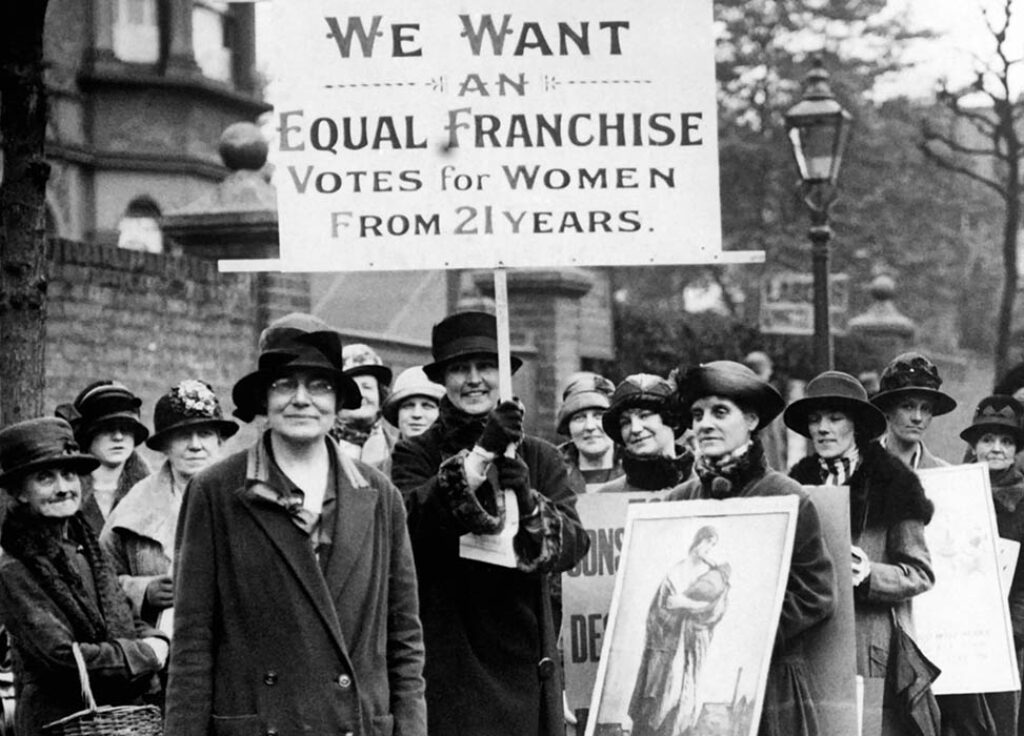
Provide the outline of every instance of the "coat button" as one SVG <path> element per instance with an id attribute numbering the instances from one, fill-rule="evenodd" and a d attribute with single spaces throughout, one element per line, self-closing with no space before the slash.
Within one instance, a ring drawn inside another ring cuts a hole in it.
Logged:
<path id="1" fill-rule="evenodd" d="M 273 671 L 269 671 L 265 673 L 263 680 L 267 686 L 272 686 L 276 684 L 278 680 L 278 674 Z"/>
<path id="2" fill-rule="evenodd" d="M 342 674 L 338 676 L 337 681 L 338 685 L 343 689 L 349 689 L 352 683 L 351 677 L 346 674 Z"/>
<path id="3" fill-rule="evenodd" d="M 555 662 L 549 657 L 543 657 L 538 664 L 538 674 L 541 681 L 550 679 L 553 675 L 555 671 Z"/>

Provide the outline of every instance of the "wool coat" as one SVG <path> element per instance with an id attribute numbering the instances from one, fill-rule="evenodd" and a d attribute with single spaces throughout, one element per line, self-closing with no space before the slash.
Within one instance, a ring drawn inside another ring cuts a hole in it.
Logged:
<path id="1" fill-rule="evenodd" d="M 71 523 L 80 526 L 68 533 L 72 546 L 45 537 L 41 526 L 30 535 L 29 544 L 21 544 L 12 525 L 17 522 L 17 513 L 12 511 L 4 522 L 4 552 L 0 560 L 0 616 L 11 638 L 17 703 L 15 722 L 18 736 L 37 736 L 42 726 L 85 708 L 71 644 L 78 641 L 97 702 L 101 705 L 138 704 L 141 697 L 158 689 L 156 674 L 162 668 L 154 652 L 141 638 L 165 636 L 133 616 L 113 571 L 103 560 L 99 545 L 79 512 Z M 80 620 L 66 603 L 76 590 L 79 604 L 92 610 L 103 621 L 101 636 L 85 634 Z M 66 566 L 56 557 L 66 555 Z M 61 589 L 69 591 L 62 600 Z"/>
<path id="2" fill-rule="evenodd" d="M 169 574 L 172 564 L 174 540 L 181 499 L 174 494 L 170 462 L 166 460 L 159 470 L 138 482 L 112 511 L 106 522 L 100 535 L 101 545 L 110 558 L 133 607 L 145 619 L 154 624 L 158 612 L 149 609 L 145 602 L 146 589 L 152 580 Z"/>
<path id="3" fill-rule="evenodd" d="M 425 669 L 430 736 L 555 736 L 564 733 L 560 674 L 547 575 L 570 569 L 586 552 L 590 544 L 575 509 L 575 495 L 557 448 L 541 439 L 526 436 L 517 452 L 528 467 L 531 488 L 537 492 L 538 515 L 544 529 L 544 543 L 535 545 L 522 524 L 516 541 L 520 566 L 514 570 L 459 558 L 459 536 L 469 530 L 455 507 L 467 490 L 460 460 L 479 436 L 485 416 L 477 420 L 459 411 L 444 397 L 438 421 L 422 435 L 400 441 L 394 451 L 392 477 L 404 495 L 419 579 L 421 608 L 427 656 Z M 493 477 L 477 490 L 479 494 L 493 493 Z"/>
<path id="4" fill-rule="evenodd" d="M 202 470 L 188 485 L 183 503 L 175 557 L 175 617 L 167 697 L 165 736 L 347 735 L 372 736 L 425 736 L 422 632 L 417 614 L 416 578 L 401 496 L 384 475 L 343 455 L 332 440 L 324 438 L 333 454 L 336 518 L 331 533 L 333 547 L 322 572 L 310 537 L 280 505 L 265 498 L 290 489 L 273 489 L 269 437 L 265 435 L 256 445 Z"/>
<path id="5" fill-rule="evenodd" d="M 870 561 L 870 576 L 854 591 L 857 670 L 862 677 L 885 679 L 889 671 L 889 656 L 893 627 L 890 610 L 894 611 L 902 627 L 912 634 L 911 602 L 914 597 L 930 589 L 935 583 L 930 556 L 924 537 L 924 526 L 930 521 L 934 508 L 926 497 L 917 475 L 875 441 L 860 447 L 861 461 L 849 480 L 851 504 L 851 542 L 865 551 Z M 791 471 L 790 476 L 803 485 L 820 485 L 823 479 L 818 457 L 813 455 L 798 462 Z M 895 702 L 887 689 L 882 703 L 865 703 L 865 708 L 883 708 L 883 735 L 902 733 Z"/>
<path id="6" fill-rule="evenodd" d="M 678 500 L 795 495 L 799 499 L 797 521 L 789 573 L 767 680 L 763 711 L 758 733 L 762 736 L 814 736 L 818 734 L 817 715 L 809 684 L 803 633 L 833 614 L 836 604 L 835 577 L 833 562 L 822 537 L 820 521 L 816 509 L 803 489 L 783 474 L 769 470 L 762 460 L 741 473 L 719 492 L 696 476 L 669 492 L 665 500 Z"/>

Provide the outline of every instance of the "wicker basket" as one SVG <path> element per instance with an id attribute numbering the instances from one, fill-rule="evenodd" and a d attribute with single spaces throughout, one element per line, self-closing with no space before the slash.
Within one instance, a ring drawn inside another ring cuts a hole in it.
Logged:
<path id="1" fill-rule="evenodd" d="M 91 687 L 85 663 L 77 641 L 73 646 L 73 652 L 77 665 L 83 699 L 86 705 L 85 709 L 45 725 L 41 729 L 42 733 L 51 736 L 162 736 L 162 716 L 159 708 L 152 705 L 97 706 Z"/>

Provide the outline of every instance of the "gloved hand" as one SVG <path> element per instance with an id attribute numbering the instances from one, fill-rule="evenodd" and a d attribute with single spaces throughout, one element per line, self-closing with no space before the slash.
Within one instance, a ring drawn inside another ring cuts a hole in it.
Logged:
<path id="1" fill-rule="evenodd" d="M 481 448 L 496 455 L 503 455 L 509 444 L 518 444 L 523 438 L 524 407 L 518 400 L 501 401 L 489 414 L 482 433 L 476 444 Z"/>
<path id="2" fill-rule="evenodd" d="M 145 593 L 145 602 L 151 607 L 158 610 L 166 609 L 173 606 L 173 582 L 171 576 L 162 576 L 154 578 L 147 586 Z"/>
<path id="3" fill-rule="evenodd" d="M 495 460 L 501 490 L 510 490 L 515 492 L 521 515 L 531 514 L 537 505 L 530 487 L 529 469 L 526 463 L 518 456 L 510 458 L 501 456 Z"/>

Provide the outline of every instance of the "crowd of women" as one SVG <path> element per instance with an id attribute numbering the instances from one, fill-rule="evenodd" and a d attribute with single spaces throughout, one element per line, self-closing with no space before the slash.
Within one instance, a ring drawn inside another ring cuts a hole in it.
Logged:
<path id="1" fill-rule="evenodd" d="M 232 393 L 240 420 L 266 415 L 269 428 L 253 448 L 222 459 L 223 443 L 239 430 L 210 385 L 194 378 L 181 380 L 155 403 L 151 430 L 142 422 L 141 399 L 112 379 L 94 382 L 51 415 L 0 429 L 0 482 L 7 499 L 0 537 L 0 614 L 12 645 L 19 736 L 29 736 L 81 708 L 74 651 L 78 647 L 100 704 L 147 703 L 168 707 L 168 733 L 267 734 L 331 733 L 554 736 L 565 732 L 557 638 L 560 576 L 586 553 L 588 542 L 574 507 L 577 494 L 662 491 L 669 500 L 791 495 L 799 497 L 796 539 L 758 733 L 785 736 L 821 733 L 804 648 L 807 633 L 836 610 L 835 565 L 850 564 L 854 589 L 857 673 L 864 679 L 864 725 L 885 736 L 915 733 L 905 703 L 896 697 L 891 646 L 898 629 L 913 632 L 912 601 L 936 581 L 923 531 L 934 511 L 914 470 L 944 464 L 922 442 L 931 419 L 956 407 L 932 362 L 917 352 L 898 356 L 882 371 L 879 390 L 870 397 L 859 380 L 839 371 L 822 372 L 789 406 L 770 382 L 743 363 L 722 360 L 680 369 L 667 377 L 637 373 L 616 384 L 596 373 L 576 373 L 565 387 L 554 430 L 566 439 L 558 448 L 524 433 L 522 405 L 499 399 L 494 317 L 473 312 L 451 315 L 433 328 L 433 363 L 393 374 L 366 345 L 341 346 L 337 332 L 309 315 L 289 315 L 264 331 L 257 370 L 239 380 Z M 695 657 L 682 675 L 658 659 L 673 639 L 709 632 L 716 619 L 655 600 L 658 634 L 628 702 L 633 736 L 694 736 Z M 965 461 L 987 464 L 1000 536 L 1024 542 L 1024 475 L 1015 454 L 1024 448 L 1024 406 L 1005 389 L 979 401 L 971 425 L 961 428 Z M 340 654 L 337 661 L 288 664 L 272 640 L 290 625 L 264 632 L 252 621 L 279 610 L 310 627 L 297 602 L 282 604 L 275 577 L 236 583 L 265 554 L 255 538 L 226 538 L 234 501 L 245 504 L 294 574 Z M 1011 692 L 939 697 L 935 725 L 944 734 L 1018 734 L 1019 696 Z M 829 556 L 811 495 L 822 484 L 850 488 L 850 563 Z M 460 536 L 500 529 L 517 506 L 514 566 L 503 568 L 462 558 Z M 762 441 L 778 419 L 808 440 L 811 454 L 787 469 Z M 1008 595 L 1017 661 L 1024 643 L 1024 565 L 1019 563 Z M 249 657 L 226 668 L 249 691 L 213 681 L 205 695 L 195 689 L 233 657 Z M 165 458 L 153 472 L 136 450 L 142 443 Z M 710 536 L 690 550 L 697 567 Z M 339 697 L 333 708 L 310 703 Z"/>

